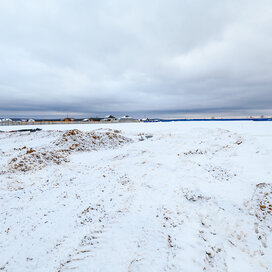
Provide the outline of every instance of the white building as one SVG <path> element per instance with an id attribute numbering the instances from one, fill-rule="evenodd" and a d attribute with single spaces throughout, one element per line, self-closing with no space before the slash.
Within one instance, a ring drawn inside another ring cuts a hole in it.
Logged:
<path id="1" fill-rule="evenodd" d="M 124 116 L 119 118 L 118 121 L 121 122 L 136 122 L 137 120 L 127 115 Z"/>

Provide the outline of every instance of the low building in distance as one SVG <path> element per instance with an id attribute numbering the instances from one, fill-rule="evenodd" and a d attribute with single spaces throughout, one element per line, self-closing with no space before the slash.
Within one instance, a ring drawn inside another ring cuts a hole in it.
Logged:
<path id="1" fill-rule="evenodd" d="M 62 120 L 65 122 L 70 122 L 75 120 L 72 118 L 67 117 Z"/>
<path id="2" fill-rule="evenodd" d="M 117 119 L 112 115 L 108 115 L 104 117 L 101 121 L 110 121 L 108 122 L 113 121 L 114 121 Z"/>
<path id="3" fill-rule="evenodd" d="M 130 116 L 126 115 L 124 116 L 119 118 L 118 121 L 121 122 L 136 122 L 137 120 Z"/>

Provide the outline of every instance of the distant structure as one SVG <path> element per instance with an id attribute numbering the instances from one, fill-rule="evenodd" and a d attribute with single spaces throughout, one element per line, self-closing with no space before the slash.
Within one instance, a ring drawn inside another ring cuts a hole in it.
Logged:
<path id="1" fill-rule="evenodd" d="M 5 119 L 0 119 L 0 124 L 3 125 L 9 125 L 14 121 L 12 119 L 8 118 L 3 118 Z"/>
<path id="2" fill-rule="evenodd" d="M 134 122 L 138 121 L 130 116 L 126 115 L 124 116 L 119 118 L 118 121 L 121 122 Z"/>
<path id="3" fill-rule="evenodd" d="M 89 120 L 91 121 L 98 122 L 102 120 L 104 118 L 96 117 L 90 117 Z"/>
<path id="4" fill-rule="evenodd" d="M 112 115 L 108 115 L 104 117 L 101 121 L 110 121 L 108 122 L 113 121 L 114 121 L 117 119 Z"/>
<path id="5" fill-rule="evenodd" d="M 75 120 L 72 118 L 67 117 L 62 120 L 65 122 L 70 122 Z"/>

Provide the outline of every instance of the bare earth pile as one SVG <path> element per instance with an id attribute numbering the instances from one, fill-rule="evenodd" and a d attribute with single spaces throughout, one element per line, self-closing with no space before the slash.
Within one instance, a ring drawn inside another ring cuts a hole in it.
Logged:
<path id="1" fill-rule="evenodd" d="M 261 183 L 256 185 L 256 189 L 253 195 L 252 199 L 253 213 L 256 217 L 255 228 L 255 232 L 258 238 L 258 239 L 262 244 L 264 248 L 268 248 L 268 242 L 267 233 L 271 233 L 272 229 L 272 184 L 270 183 Z"/>
<path id="2" fill-rule="evenodd" d="M 14 171 L 20 171 L 25 172 L 30 170 L 34 170 L 41 169 L 51 163 L 58 164 L 69 162 L 69 155 L 73 152 L 96 151 L 100 149 L 105 149 L 116 148 L 132 141 L 132 140 L 121 135 L 119 131 L 114 131 L 110 130 L 101 132 L 95 131 L 89 132 L 85 132 L 75 129 L 64 132 L 59 132 L 58 139 L 52 142 L 52 149 L 48 151 L 48 147 L 46 148 L 42 147 L 38 149 L 27 148 L 26 146 L 19 148 L 20 152 L 18 156 L 11 159 L 9 163 L 9 170 Z"/>
<path id="3" fill-rule="evenodd" d="M 253 201 L 257 204 L 255 213 L 256 213 L 257 218 L 261 221 L 268 220 L 266 219 L 271 218 L 268 216 L 272 216 L 272 184 L 266 183 L 259 183 L 261 184 L 256 185 L 256 189 L 253 197 Z"/>
<path id="4" fill-rule="evenodd" d="M 131 140 L 121 135 L 118 131 L 114 131 L 110 130 L 101 132 L 97 131 L 85 132 L 75 129 L 73 130 L 69 130 L 62 134 L 58 140 L 54 142 L 55 145 L 62 149 L 69 151 L 88 151 L 97 150 L 103 148 L 115 148 L 131 141 Z"/>

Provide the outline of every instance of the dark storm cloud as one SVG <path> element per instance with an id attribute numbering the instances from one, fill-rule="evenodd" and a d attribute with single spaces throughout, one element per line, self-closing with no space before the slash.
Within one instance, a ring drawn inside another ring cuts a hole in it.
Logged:
<path id="1" fill-rule="evenodd" d="M 113 1 L 61 0 L 36 1 L 10 0 L 0 1 L 0 115 L 22 114 L 55 114 L 69 112 L 84 114 L 111 112 L 165 113 L 222 112 L 239 112 L 248 114 L 256 112 L 268 113 L 272 108 L 272 53 L 272 6 L 271 1 L 265 0 L 260 4 L 252 0 L 233 1 L 197 0 L 147 1 L 139 0 L 134 2 L 122 0 Z"/>

